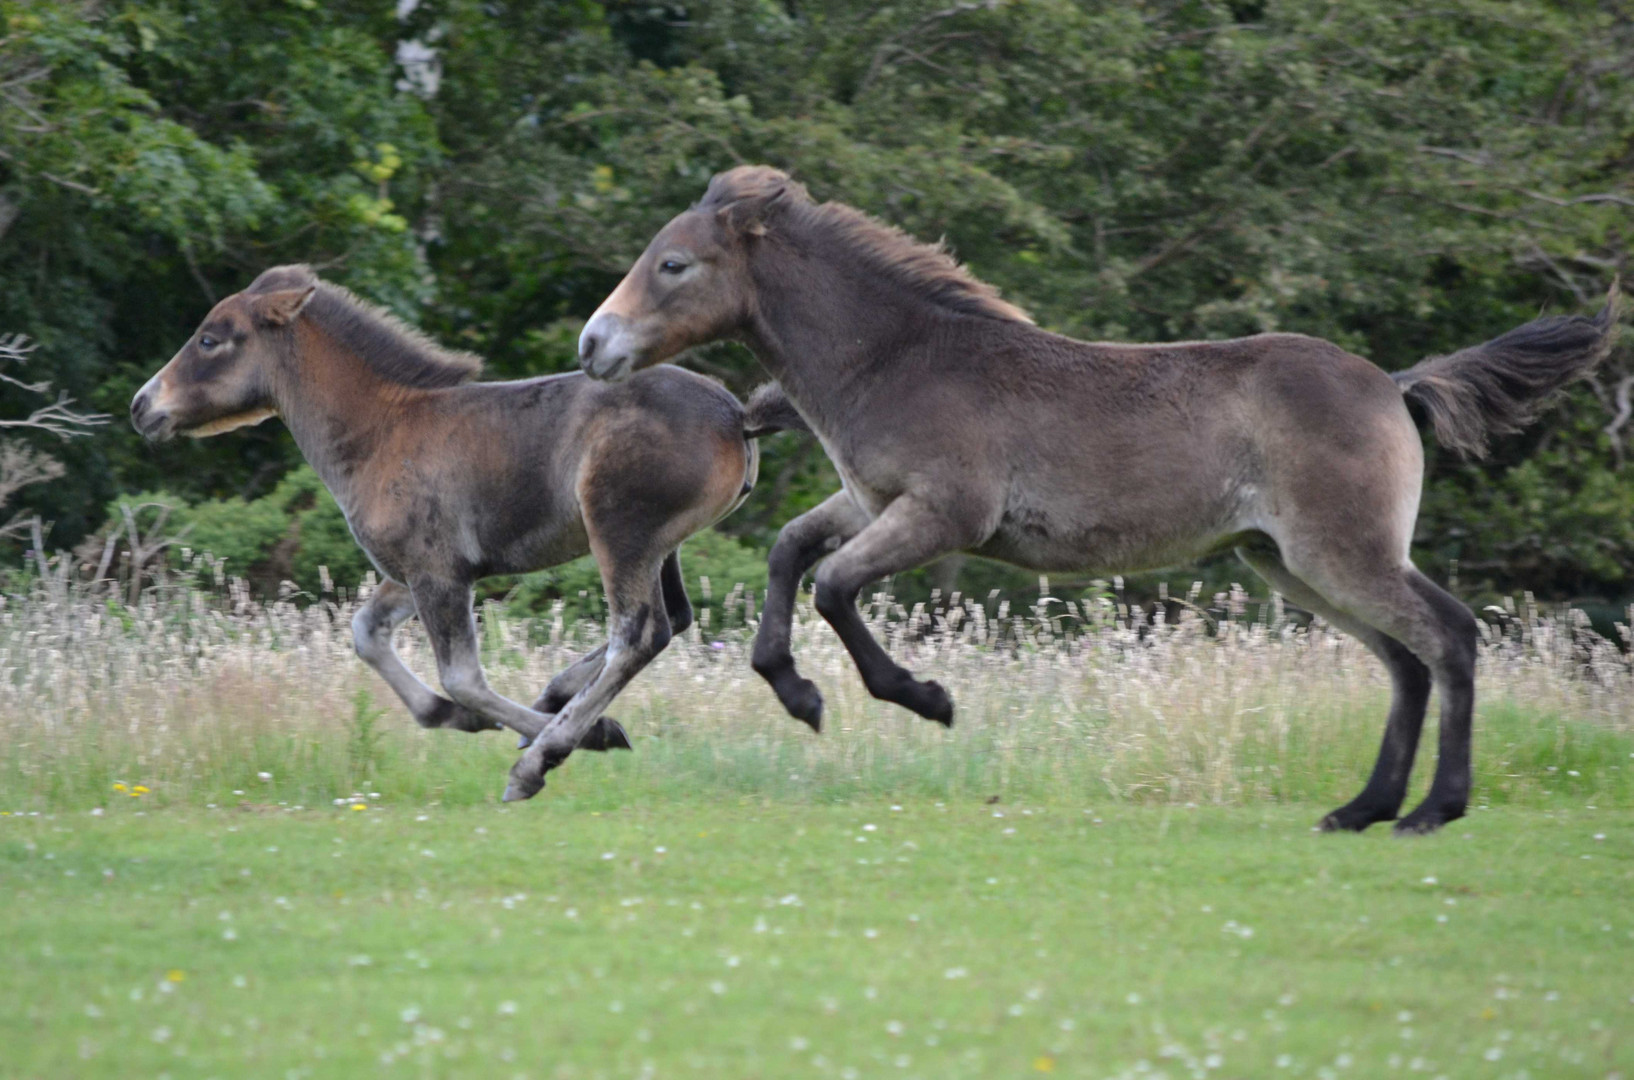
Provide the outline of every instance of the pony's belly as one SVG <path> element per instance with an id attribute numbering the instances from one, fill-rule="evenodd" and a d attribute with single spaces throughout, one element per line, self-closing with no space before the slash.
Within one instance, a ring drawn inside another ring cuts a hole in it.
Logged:
<path id="1" fill-rule="evenodd" d="M 1129 573 L 1167 567 L 1194 561 L 1229 545 L 1229 538 L 1240 531 L 1226 525 L 1195 523 L 1191 529 L 1176 523 L 1156 523 L 1156 528 L 1111 522 L 1081 523 L 1054 522 L 1040 517 L 1029 518 L 1008 514 L 994 536 L 973 553 L 1045 573 Z"/>

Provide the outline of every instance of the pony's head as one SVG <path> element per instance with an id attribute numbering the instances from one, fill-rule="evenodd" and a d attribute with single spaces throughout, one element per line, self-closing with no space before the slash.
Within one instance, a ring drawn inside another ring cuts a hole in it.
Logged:
<path id="1" fill-rule="evenodd" d="M 279 354 L 279 342 L 319 288 L 318 277 L 306 266 L 287 266 L 264 271 L 249 288 L 217 303 L 187 342 L 138 392 L 131 403 L 132 426 L 150 441 L 163 441 L 177 434 L 204 437 L 262 422 L 275 414 L 271 375 Z"/>

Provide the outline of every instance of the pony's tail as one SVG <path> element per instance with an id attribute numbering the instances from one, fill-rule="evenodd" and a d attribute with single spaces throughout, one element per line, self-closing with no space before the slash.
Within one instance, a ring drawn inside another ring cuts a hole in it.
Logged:
<path id="1" fill-rule="evenodd" d="M 1516 433 L 1535 418 L 1553 392 L 1588 373 L 1609 353 L 1617 337 L 1620 300 L 1619 284 L 1613 281 L 1604 309 L 1596 316 L 1548 316 L 1520 326 L 1488 342 L 1444 356 L 1430 358 L 1392 377 L 1409 401 L 1421 407 L 1428 416 L 1440 443 L 1464 456 L 1484 458 L 1491 435 Z"/>
<path id="2" fill-rule="evenodd" d="M 758 387 L 750 396 L 745 405 L 744 430 L 745 437 L 752 440 L 767 435 L 786 430 L 810 431 L 808 424 L 785 395 L 781 386 L 774 381 Z"/>

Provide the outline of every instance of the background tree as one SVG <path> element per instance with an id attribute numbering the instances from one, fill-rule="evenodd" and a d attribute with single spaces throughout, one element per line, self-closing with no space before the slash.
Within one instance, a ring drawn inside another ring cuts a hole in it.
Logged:
<path id="1" fill-rule="evenodd" d="M 305 260 L 514 375 L 571 368 L 576 329 L 663 222 L 700 195 L 710 173 L 743 161 L 766 161 L 926 238 L 938 237 L 1047 327 L 1078 336 L 1155 340 L 1295 329 L 1328 337 L 1392 369 L 1487 338 L 1539 313 L 1592 306 L 1628 259 L 1634 192 L 1634 26 L 1627 3 L 1459 0 L 1422 10 L 1380 1 L 1094 3 L 1087 0 L 906 0 L 882 6 L 823 0 L 544 4 L 485 0 L 110 0 L 98 5 L 1 0 L 0 82 L 0 320 L 37 336 L 59 382 L 113 412 L 192 329 L 204 307 L 274 261 Z M 1634 471 L 1626 466 L 1628 349 L 1599 380 L 1479 465 L 1433 456 L 1419 538 L 1422 560 L 1472 597 L 1519 586 L 1557 597 L 1618 599 L 1634 593 Z M 89 529 L 115 493 L 164 486 L 187 498 L 267 498 L 294 459 L 289 441 L 271 425 L 226 440 L 148 450 L 124 432 L 96 440 L 71 461 L 73 482 L 34 496 L 67 543 Z M 836 482 L 811 441 L 770 439 L 760 492 L 725 528 L 756 545 Z M 740 348 L 700 349 L 688 362 L 744 391 L 761 377 Z M 972 565 L 966 587 L 1000 577 Z"/>

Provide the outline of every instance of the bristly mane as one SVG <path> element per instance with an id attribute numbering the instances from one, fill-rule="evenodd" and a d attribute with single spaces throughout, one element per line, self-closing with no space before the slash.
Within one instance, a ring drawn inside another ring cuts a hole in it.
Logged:
<path id="1" fill-rule="evenodd" d="M 966 314 L 1031 323 L 1032 319 L 1023 309 L 1002 299 L 997 288 L 976 278 L 948 252 L 943 243 L 925 244 L 896 227 L 877 220 L 851 206 L 836 202 L 816 203 L 802 185 L 780 171 L 767 166 L 741 166 L 713 177 L 697 209 L 718 211 L 737 206 L 749 211 L 742 224 L 756 232 L 768 231 L 779 216 L 786 216 L 795 227 L 821 231 L 839 240 L 861 260 L 933 303 Z"/>
<path id="2" fill-rule="evenodd" d="M 245 292 L 255 294 L 317 286 L 316 293 L 300 314 L 358 356 L 376 373 L 391 382 L 414 388 L 440 388 L 467 382 L 481 372 L 482 358 L 472 353 L 446 349 L 380 306 L 367 302 L 342 286 L 320 280 L 308 266 L 296 265 L 271 268 L 260 275 Z"/>

